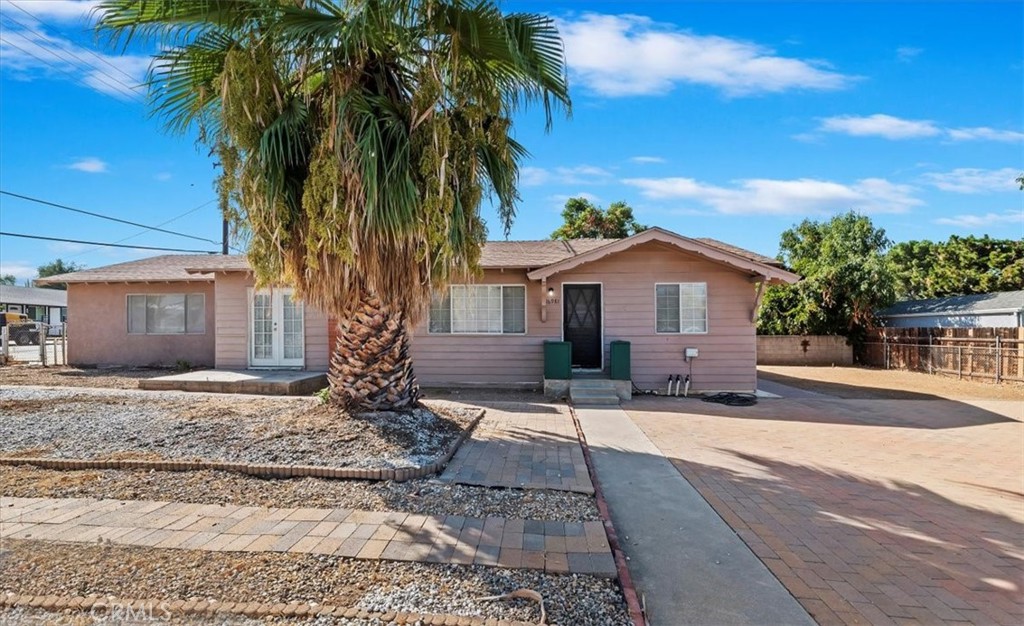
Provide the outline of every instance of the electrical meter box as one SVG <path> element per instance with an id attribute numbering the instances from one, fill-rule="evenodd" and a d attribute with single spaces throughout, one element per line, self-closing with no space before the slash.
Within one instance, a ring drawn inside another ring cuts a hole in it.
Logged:
<path id="1" fill-rule="evenodd" d="M 687 359 L 691 359 L 699 357 L 699 351 L 697 348 L 689 347 L 684 349 L 684 357 Z"/>

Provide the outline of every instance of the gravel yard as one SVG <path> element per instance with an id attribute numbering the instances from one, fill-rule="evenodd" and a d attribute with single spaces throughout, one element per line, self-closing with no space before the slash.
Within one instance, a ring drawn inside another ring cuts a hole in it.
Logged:
<path id="1" fill-rule="evenodd" d="M 464 566 L 352 560 L 336 557 L 271 553 L 217 553 L 101 545 L 49 544 L 41 551 L 38 543 L 13 540 L 5 543 L 0 570 L 0 593 L 113 596 L 135 598 L 156 598 L 264 602 L 311 602 L 361 608 L 374 611 L 410 611 L 488 617 L 511 620 L 536 621 L 540 615 L 535 603 L 525 601 L 480 602 L 479 597 L 507 593 L 520 588 L 531 588 L 544 596 L 549 624 L 563 626 L 612 626 L 629 623 L 621 593 L 614 581 L 581 575 L 552 575 L 533 571 Z"/>
<path id="2" fill-rule="evenodd" d="M 6 387 L 0 390 L 0 454 L 7 456 L 40 456 L 83 459 L 124 458 L 221 461 L 313 465 L 364 468 L 399 468 L 420 466 L 436 459 L 470 424 L 478 409 L 449 402 L 431 403 L 432 410 L 421 408 L 408 412 L 379 412 L 350 416 L 311 398 L 275 397 L 71 388 Z"/>
<path id="3" fill-rule="evenodd" d="M 171 501 L 205 504 L 232 504 L 244 506 L 279 507 L 339 508 L 375 511 L 394 511 L 431 515 L 458 515 L 470 517 L 501 517 L 569 522 L 596 521 L 599 517 L 593 497 L 585 494 L 548 490 L 501 489 L 444 483 L 425 478 L 403 482 L 381 481 L 331 480 L 315 478 L 267 479 L 211 470 L 192 472 L 161 472 L 138 470 L 100 470 L 62 471 L 41 469 L 28 466 L 0 466 L 0 493 L 11 497 L 100 498 Z"/>

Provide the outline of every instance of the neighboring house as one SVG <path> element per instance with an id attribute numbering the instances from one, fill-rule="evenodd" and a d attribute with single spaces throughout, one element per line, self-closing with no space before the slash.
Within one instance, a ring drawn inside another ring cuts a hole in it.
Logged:
<path id="1" fill-rule="evenodd" d="M 33 320 L 43 322 L 57 327 L 67 318 L 67 292 L 59 289 L 49 289 L 33 287 L 23 287 L 7 285 L 0 285 L 0 311 L 23 313 Z"/>
<path id="2" fill-rule="evenodd" d="M 772 259 L 712 240 L 688 238 L 654 227 L 629 238 L 614 240 L 487 242 L 481 258 L 483 276 L 471 285 L 454 285 L 436 297 L 421 323 L 414 328 L 412 353 L 418 379 L 423 385 L 536 385 L 543 380 L 543 344 L 546 339 L 572 342 L 574 368 L 606 370 L 611 340 L 632 341 L 632 375 L 637 386 L 662 388 L 668 375 L 692 373 L 694 390 L 753 390 L 756 385 L 755 312 L 764 283 L 792 283 L 800 279 Z M 291 299 L 291 289 L 254 290 L 250 268 L 244 257 L 170 255 L 47 278 L 69 284 L 70 332 L 100 317 L 107 323 L 69 346 L 70 363 L 173 364 L 176 360 L 228 369 L 265 367 L 327 369 L 333 326 L 323 314 Z M 688 365 L 683 359 L 683 348 L 697 348 L 700 356 Z"/>
<path id="3" fill-rule="evenodd" d="M 1024 326 L 1024 290 L 929 299 L 902 301 L 876 313 L 880 326 L 896 328 L 999 328 Z"/>

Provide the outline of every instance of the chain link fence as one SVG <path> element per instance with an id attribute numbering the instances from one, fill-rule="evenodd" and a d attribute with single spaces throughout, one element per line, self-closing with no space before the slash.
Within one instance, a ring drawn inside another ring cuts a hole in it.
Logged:
<path id="1" fill-rule="evenodd" d="M 866 363 L 887 369 L 899 369 L 951 376 L 971 380 L 986 380 L 997 383 L 1008 382 L 1024 382 L 1024 339 L 1007 339 L 997 336 L 990 338 L 962 337 L 882 337 L 866 343 Z"/>
<path id="2" fill-rule="evenodd" d="M 59 334 L 51 334 L 51 327 L 46 324 L 38 323 L 37 328 L 31 334 L 30 342 L 13 341 L 7 326 L 0 328 L 0 358 L 4 364 L 20 363 L 39 364 L 44 366 L 67 365 L 67 344 L 66 325 L 62 324 L 59 329 L 53 328 L 54 332 L 59 330 Z"/>

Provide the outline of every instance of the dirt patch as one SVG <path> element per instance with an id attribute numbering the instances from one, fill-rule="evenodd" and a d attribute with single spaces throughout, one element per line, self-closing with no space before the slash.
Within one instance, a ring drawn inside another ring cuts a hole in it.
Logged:
<path id="1" fill-rule="evenodd" d="M 999 385 L 906 371 L 859 367 L 758 366 L 758 375 L 764 379 L 810 391 L 844 399 L 918 399 L 941 398 L 955 400 L 974 399 L 997 400 L 1024 400 L 1024 386 L 1013 384 Z"/>
<path id="2" fill-rule="evenodd" d="M 173 370 L 158 368 L 78 368 L 67 366 L 46 367 L 26 365 L 11 365 L 0 367 L 0 385 L 20 385 L 74 387 L 89 387 L 127 389 L 137 389 L 139 380 L 172 374 Z"/>

